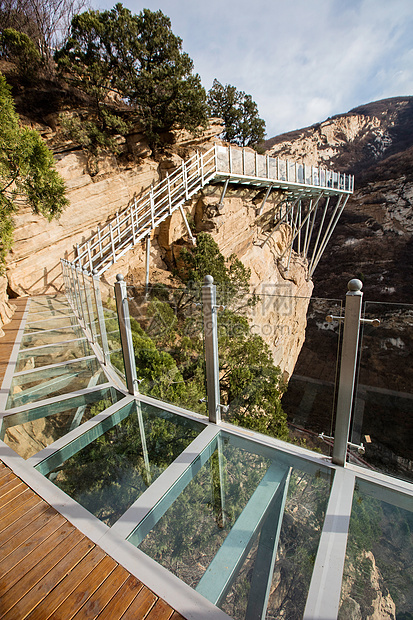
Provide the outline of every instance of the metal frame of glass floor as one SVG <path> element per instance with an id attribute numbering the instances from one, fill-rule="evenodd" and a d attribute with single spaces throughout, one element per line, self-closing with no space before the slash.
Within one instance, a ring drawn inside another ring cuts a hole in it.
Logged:
<path id="1" fill-rule="evenodd" d="M 411 518 L 413 507 L 413 485 L 348 463 L 344 468 L 332 465 L 328 457 L 226 423 L 212 424 L 206 417 L 142 395 L 131 396 L 111 366 L 103 364 L 93 344 L 86 337 L 64 296 L 33 298 L 28 302 L 0 394 L 1 436 L 0 459 L 69 521 L 186 618 L 275 618 L 274 583 L 279 558 L 287 558 L 299 577 L 301 596 L 297 596 L 295 618 L 337 619 L 348 550 L 353 535 L 351 525 L 357 504 L 366 500 L 386 507 L 390 523 L 393 510 L 399 523 Z M 294 531 L 295 547 L 290 537 Z"/>

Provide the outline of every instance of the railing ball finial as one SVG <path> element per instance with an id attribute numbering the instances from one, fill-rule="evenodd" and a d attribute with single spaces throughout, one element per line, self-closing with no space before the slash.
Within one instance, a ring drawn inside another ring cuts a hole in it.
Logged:
<path id="1" fill-rule="evenodd" d="M 204 285 L 212 285 L 214 281 L 213 277 L 210 275 L 206 275 L 204 278 Z"/>
<path id="2" fill-rule="evenodd" d="M 350 280 L 348 283 L 348 291 L 351 292 L 360 292 L 363 286 L 363 284 L 361 281 L 361 280 L 355 278 L 355 279 Z"/>
<path id="3" fill-rule="evenodd" d="M 117 274 L 116 276 L 116 280 L 119 282 L 123 281 L 124 279 L 123 275 L 121 274 Z"/>

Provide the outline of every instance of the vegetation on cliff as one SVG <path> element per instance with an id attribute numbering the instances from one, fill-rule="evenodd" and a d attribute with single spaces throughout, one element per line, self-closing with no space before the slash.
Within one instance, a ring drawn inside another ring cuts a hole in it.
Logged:
<path id="1" fill-rule="evenodd" d="M 57 52 L 55 57 L 63 77 L 77 88 L 89 96 L 94 108 L 94 123 L 97 128 L 96 141 L 104 145 L 107 137 L 114 133 L 125 133 L 127 127 L 122 124 L 122 114 L 114 112 L 113 99 L 117 96 L 119 101 L 130 105 L 137 114 L 145 135 L 152 147 L 158 146 L 160 134 L 169 130 L 176 124 L 190 131 L 194 131 L 207 123 L 206 95 L 198 74 L 193 74 L 193 63 L 188 54 L 182 51 L 182 40 L 172 32 L 170 19 L 160 11 L 153 12 L 145 8 L 138 16 L 133 14 L 119 3 L 110 11 L 88 11 L 75 16 L 72 21 L 70 36 L 62 49 Z"/>
<path id="2" fill-rule="evenodd" d="M 265 121 L 259 117 L 257 105 L 252 99 L 252 97 L 244 92 L 237 90 L 235 86 L 229 85 L 224 86 L 215 78 L 213 85 L 208 94 L 208 104 L 212 115 L 224 119 L 225 129 L 223 137 L 226 141 L 245 147 L 246 146 L 255 148 L 264 139 L 265 133 Z"/>
<path id="3" fill-rule="evenodd" d="M 35 213 L 43 215 L 50 220 L 61 213 L 67 204 L 64 182 L 55 168 L 52 154 L 36 131 L 19 126 L 19 120 L 14 108 L 12 97 L 4 76 L 0 73 L 0 268 L 4 264 L 5 256 L 12 244 L 13 221 L 13 215 L 21 204 L 29 204 Z"/>
<path id="4" fill-rule="evenodd" d="M 131 301 L 133 340 L 141 392 L 205 414 L 205 384 L 203 342 L 203 322 L 200 309 L 200 300 L 203 274 L 212 274 L 218 290 L 219 303 L 225 306 L 218 316 L 221 402 L 229 406 L 225 418 L 236 424 L 286 440 L 289 436 L 286 418 L 281 406 L 281 397 L 284 387 L 281 371 L 274 364 L 269 347 L 259 335 L 252 333 L 246 311 L 255 302 L 253 297 L 246 302 L 245 292 L 249 290 L 250 272 L 234 255 L 225 260 L 216 243 L 208 233 L 200 233 L 198 237 L 196 247 L 183 251 L 179 274 L 184 284 L 183 288 L 173 289 L 160 285 L 154 286 L 148 297 L 141 291 L 132 287 L 128 292 Z"/>

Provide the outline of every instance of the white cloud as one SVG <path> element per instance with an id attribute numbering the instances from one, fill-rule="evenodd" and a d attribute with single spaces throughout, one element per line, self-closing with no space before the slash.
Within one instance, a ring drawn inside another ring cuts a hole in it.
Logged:
<path id="1" fill-rule="evenodd" d="M 268 136 L 322 121 L 326 117 L 379 98 L 401 95 L 413 94 L 413 13 L 411 0 L 297 0 L 292 3 L 279 0 L 213 0 L 203 3 L 192 0 L 149 0 L 143 5 L 134 0 L 127 0 L 123 3 L 134 12 L 139 12 L 144 5 L 152 10 L 160 9 L 171 18 L 173 31 L 183 38 L 183 47 L 194 60 L 196 70 L 201 76 L 205 87 L 209 90 L 215 77 L 223 83 L 230 83 L 250 94 L 257 103 L 261 116 L 266 120 Z M 113 5 L 106 0 L 94 5 L 107 9 Z"/>

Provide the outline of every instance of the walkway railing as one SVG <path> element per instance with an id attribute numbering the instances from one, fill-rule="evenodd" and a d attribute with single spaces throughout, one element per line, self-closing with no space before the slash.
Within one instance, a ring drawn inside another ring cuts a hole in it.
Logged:
<path id="1" fill-rule="evenodd" d="M 181 211 L 190 239 L 195 242 L 182 205 L 211 181 L 224 182 L 222 201 L 229 183 L 248 185 L 267 188 L 267 192 L 257 216 L 261 213 L 271 191 L 283 191 L 287 203 L 293 203 L 281 211 L 275 224 L 279 226 L 284 221 L 290 224 L 293 230 L 290 246 L 298 239 L 298 253 L 308 255 L 319 199 L 325 197 L 327 210 L 330 197 L 336 196 L 341 208 L 332 209 L 331 219 L 326 227 L 327 241 L 344 207 L 346 200 L 342 201 L 343 196 L 348 197 L 354 190 L 354 177 L 320 168 L 261 155 L 245 149 L 216 145 L 204 153 L 198 152 L 159 183 L 155 185 L 141 198 L 128 207 L 103 227 L 99 226 L 97 232 L 85 242 L 77 246 L 74 264 L 79 267 L 86 267 L 88 271 L 101 275 L 135 245 L 146 239 L 148 243 L 147 252 L 149 254 L 149 240 L 152 231 L 177 210 Z M 312 255 L 310 277 L 326 245 L 322 243 Z M 311 205 L 305 209 L 301 202 L 307 199 L 311 200 Z M 301 242 L 301 229 L 306 230 L 304 246 Z M 321 226 L 326 222 L 324 212 Z M 274 228 L 264 242 L 273 234 Z"/>

